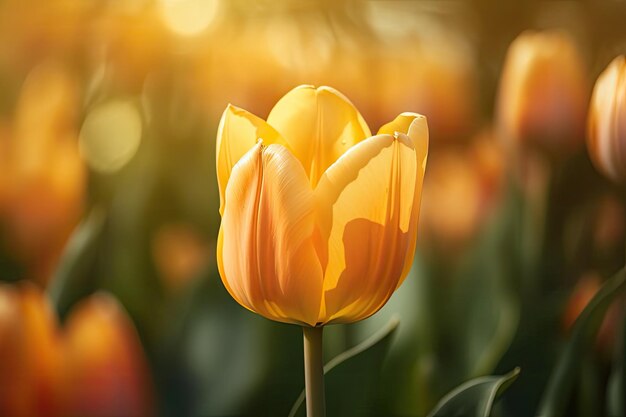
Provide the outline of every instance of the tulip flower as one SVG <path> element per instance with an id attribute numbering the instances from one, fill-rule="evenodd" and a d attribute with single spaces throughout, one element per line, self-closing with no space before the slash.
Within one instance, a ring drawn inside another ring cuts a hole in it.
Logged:
<path id="1" fill-rule="evenodd" d="M 152 388 L 148 375 L 147 365 L 138 336 L 132 324 L 120 306 L 110 296 L 96 294 L 83 301 L 70 313 L 67 326 L 61 329 L 46 296 L 32 283 L 26 281 L 19 285 L 0 284 L 0 415 L 20 417 L 93 416 L 145 416 L 154 415 Z"/>
<path id="2" fill-rule="evenodd" d="M 590 156 L 595 165 L 602 173 L 613 181 L 620 182 L 626 178 L 626 60 L 623 55 L 615 58 L 599 77 L 593 91 L 588 118 L 588 132 L 587 143 Z"/>
<path id="3" fill-rule="evenodd" d="M 121 306 L 114 298 L 105 294 L 95 294 L 76 306 L 69 316 L 64 335 L 64 355 L 66 399 L 65 404 L 65 415 L 74 416 L 129 416 L 145 416 L 154 415 L 152 392 L 148 369 L 139 338 L 134 327 Z"/>
<path id="4" fill-rule="evenodd" d="M 498 122 L 501 136 L 512 142 L 538 147 L 557 155 L 576 149 L 584 140 L 584 120 L 587 106 L 588 90 L 584 64 L 573 40 L 564 32 L 525 32 L 515 39 L 509 48 L 503 69 L 497 106 Z"/>
<path id="5" fill-rule="evenodd" d="M 217 137 L 217 170 L 222 221 L 218 238 L 217 259 L 222 280 L 229 293 L 244 307 L 272 320 L 302 325 L 305 333 L 305 366 L 307 382 L 307 408 L 309 415 L 323 415 L 315 387 L 309 392 L 310 385 L 319 385 L 321 378 L 321 328 L 328 323 L 349 323 L 369 317 L 381 308 L 401 283 L 411 267 L 415 247 L 421 192 L 428 147 L 428 131 L 425 117 L 411 113 L 403 113 L 372 136 L 368 126 L 350 101 L 334 89 L 327 87 L 300 86 L 287 93 L 272 109 L 266 121 L 242 109 L 229 105 L 222 116 Z M 308 380 L 311 372 L 319 379 L 313 381 Z"/>
<path id="6" fill-rule="evenodd" d="M 217 167 L 222 218 L 218 246 L 218 260 L 223 282 L 230 293 L 243 306 L 273 320 L 312 326 L 361 320 L 376 312 L 399 285 L 411 266 L 427 148 L 427 130 L 425 117 L 406 113 L 381 128 L 378 135 L 371 137 L 369 129 L 358 112 L 346 98 L 332 88 L 301 86 L 291 91 L 276 104 L 266 122 L 242 109 L 229 105 L 221 119 L 217 140 Z"/>

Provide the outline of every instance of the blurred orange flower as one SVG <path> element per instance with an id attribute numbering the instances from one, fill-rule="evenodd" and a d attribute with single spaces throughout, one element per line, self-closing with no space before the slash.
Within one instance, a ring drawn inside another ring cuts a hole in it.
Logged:
<path id="1" fill-rule="evenodd" d="M 32 284 L 23 283 L 18 285 L 2 284 L 0 291 L 0 414 L 13 417 L 48 416 L 109 416 L 113 415 L 136 416 L 154 415 L 152 392 L 148 369 L 139 339 L 131 323 L 122 309 L 111 297 L 101 294 L 95 295 L 82 302 L 70 315 L 66 329 L 60 330 L 55 316 L 44 294 Z"/>
<path id="2" fill-rule="evenodd" d="M 331 87 L 300 86 L 289 92 L 274 106 L 266 122 L 245 110 L 230 106 L 225 110 L 218 130 L 217 147 L 217 167 L 222 219 L 218 240 L 217 259 L 222 281 L 232 296 L 243 306 L 273 320 L 314 326 L 337 322 L 351 322 L 366 318 L 380 309 L 403 280 L 412 265 L 416 239 L 420 200 L 428 146 L 428 132 L 425 117 L 412 113 L 404 113 L 380 129 L 377 135 L 372 137 L 368 126 L 349 100 Z"/>
<path id="3" fill-rule="evenodd" d="M 64 405 L 65 415 L 74 416 L 120 416 L 137 417 L 154 415 L 152 388 L 148 368 L 138 336 L 133 325 L 119 303 L 107 294 L 95 294 L 76 306 L 68 318 L 63 337 L 65 403 Z"/>
<path id="4" fill-rule="evenodd" d="M 588 96 L 588 84 L 584 62 L 573 40 L 564 32 L 534 32 L 526 31 L 516 38 L 509 48 L 502 72 L 497 107 L 497 121 L 500 130 L 499 134 L 508 141 L 542 148 L 556 155 L 560 155 L 576 149 L 582 144 L 584 137 L 584 127 Z"/>
<path id="5" fill-rule="evenodd" d="M 626 60 L 624 56 L 619 56 L 612 61 L 599 77 L 594 88 L 589 110 L 588 123 L 588 148 L 591 158 L 595 165 L 602 173 L 613 181 L 620 182 L 626 178 Z"/>

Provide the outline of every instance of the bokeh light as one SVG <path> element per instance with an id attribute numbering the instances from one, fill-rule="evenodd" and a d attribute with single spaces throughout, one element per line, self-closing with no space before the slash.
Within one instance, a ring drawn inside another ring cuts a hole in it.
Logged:
<path id="1" fill-rule="evenodd" d="M 115 172 L 124 166 L 135 154 L 140 146 L 142 133 L 142 119 L 137 108 L 131 101 L 115 100 L 98 105 L 88 113 L 80 132 L 80 147 L 81 153 L 91 168 L 98 172 L 105 173 Z"/>

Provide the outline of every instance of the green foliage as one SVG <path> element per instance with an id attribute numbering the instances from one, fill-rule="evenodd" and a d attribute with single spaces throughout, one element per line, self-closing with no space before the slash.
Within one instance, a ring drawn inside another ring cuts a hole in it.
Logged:
<path id="1" fill-rule="evenodd" d="M 608 308 L 617 295 L 626 288 L 626 269 L 623 269 L 606 282 L 589 303 L 575 322 L 571 337 L 560 357 L 555 368 L 552 373 L 538 410 L 537 415 L 543 417 L 556 417 L 564 415 L 578 371 L 586 353 L 592 344 L 604 316 Z"/>
<path id="2" fill-rule="evenodd" d="M 352 416 L 356 417 L 373 415 L 375 406 L 376 392 L 384 359 L 400 321 L 396 318 L 391 321 L 377 333 L 360 344 L 348 350 L 329 361 L 324 367 L 326 390 L 326 403 L 328 416 Z M 305 398 L 304 390 L 303 390 L 291 410 L 289 417 L 299 417 L 305 415 L 303 406 Z"/>
<path id="3" fill-rule="evenodd" d="M 435 408 L 427 417 L 490 417 L 494 402 L 515 380 L 518 376 L 520 372 L 519 367 L 507 374 L 502 376 L 488 376 L 476 378 L 461 385 L 442 398 Z"/>
<path id="4" fill-rule="evenodd" d="M 62 318 L 68 313 L 71 306 L 83 297 L 91 293 L 95 288 L 94 276 L 95 272 L 94 268 L 99 252 L 102 248 L 102 241 L 106 220 L 106 213 L 102 208 L 94 207 L 89 214 L 78 226 L 68 242 L 50 285 L 49 292 L 50 298 Z"/>

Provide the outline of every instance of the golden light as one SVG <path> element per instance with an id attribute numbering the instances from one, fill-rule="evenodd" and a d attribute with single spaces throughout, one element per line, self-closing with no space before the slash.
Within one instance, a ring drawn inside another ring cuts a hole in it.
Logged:
<path id="1" fill-rule="evenodd" d="M 98 105 L 88 115 L 81 129 L 79 143 L 81 153 L 91 168 L 98 172 L 105 173 L 112 173 L 122 168 L 136 153 L 140 144 L 142 132 L 142 121 L 137 106 L 128 100 L 115 100 Z"/>
<path id="2" fill-rule="evenodd" d="M 217 15 L 218 9 L 218 1 L 214 0 L 160 0 L 159 9 L 163 20 L 169 29 L 179 35 L 186 36 L 195 36 L 206 30 L 213 21 Z"/>

